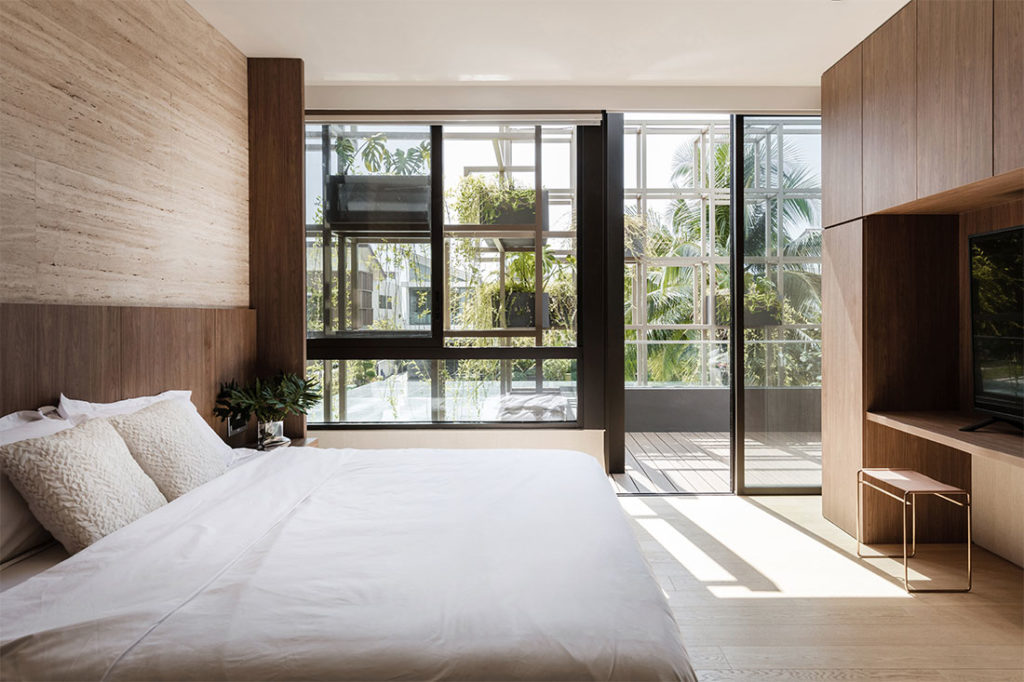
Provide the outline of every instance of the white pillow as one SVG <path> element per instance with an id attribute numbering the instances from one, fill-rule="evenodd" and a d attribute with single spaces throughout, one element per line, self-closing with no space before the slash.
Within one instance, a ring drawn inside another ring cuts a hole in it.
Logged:
<path id="1" fill-rule="evenodd" d="M 106 420 L 96 419 L 45 437 L 21 441 L 0 447 L 0 464 L 37 519 L 71 554 L 75 553 L 166 503 L 166 499 L 134 460 L 123 440 Z"/>
<path id="2" fill-rule="evenodd" d="M 233 458 L 232 448 L 220 438 L 199 413 L 191 401 L 191 391 L 179 390 L 169 390 L 157 395 L 133 398 L 111 403 L 95 403 L 67 398 L 62 393 L 58 410 L 63 418 L 76 420 L 84 418 L 88 419 L 117 416 L 134 413 L 158 402 L 173 399 L 183 401 L 189 408 L 189 418 L 205 442 L 207 447 L 219 453 L 226 464 Z"/>
<path id="3" fill-rule="evenodd" d="M 189 415 L 189 409 L 181 400 L 163 400 L 134 413 L 108 418 L 110 422 L 127 445 L 132 456 L 142 469 L 156 484 L 167 500 L 171 501 L 225 472 L 226 463 L 221 453 L 208 447 L 201 432 L 197 430 Z"/>
<path id="4" fill-rule="evenodd" d="M 52 537 L 33 515 L 27 504 L 0 467 L 0 563 L 8 561 L 27 551 L 50 541 Z M 44 416 L 56 410 L 50 406 L 34 411 L 24 411 L 10 414 L 0 418 L 0 446 L 24 440 L 47 436 L 70 428 L 75 425 L 67 420 Z"/>

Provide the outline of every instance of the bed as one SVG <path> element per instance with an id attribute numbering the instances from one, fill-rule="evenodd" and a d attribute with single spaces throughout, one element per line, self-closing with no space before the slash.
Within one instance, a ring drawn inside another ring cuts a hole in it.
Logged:
<path id="1" fill-rule="evenodd" d="M 4 679 L 161 680 L 212 679 L 493 680 L 695 680 L 671 612 L 597 463 L 585 454 L 562 451 L 355 450 L 286 448 L 258 455 L 35 576 L 0 593 L 0 670 Z"/>

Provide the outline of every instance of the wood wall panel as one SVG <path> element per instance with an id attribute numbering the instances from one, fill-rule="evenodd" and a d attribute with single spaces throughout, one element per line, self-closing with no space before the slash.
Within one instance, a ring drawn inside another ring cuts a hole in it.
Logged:
<path id="1" fill-rule="evenodd" d="M 993 174 L 999 174 L 1024 167 L 1024 3 L 1020 0 L 994 0 L 993 17 Z"/>
<path id="2" fill-rule="evenodd" d="M 917 198 L 917 65 L 916 39 L 917 35 L 917 2 L 911 2 L 862 42 L 863 78 L 863 213 L 868 214 Z"/>
<path id="3" fill-rule="evenodd" d="M 958 405 L 957 376 L 958 331 L 957 242 L 957 216 L 885 216 L 866 217 L 864 241 L 864 325 L 866 338 L 864 360 L 865 409 L 874 411 L 956 409 Z"/>
<path id="4" fill-rule="evenodd" d="M 148 308 L 122 308 L 121 313 L 121 337 L 122 351 L 121 374 L 121 394 L 125 396 L 150 395 L 167 390 L 191 390 L 193 401 L 209 421 L 210 416 L 203 406 L 212 404 L 212 380 L 210 372 L 213 343 L 213 320 L 200 309 Z"/>
<path id="5" fill-rule="evenodd" d="M 252 304 L 260 313 L 257 322 L 258 365 L 261 373 L 291 372 L 304 375 L 306 358 L 305 333 L 304 102 L 303 62 L 296 59 L 250 59 L 248 63 L 249 93 L 249 147 Z M 294 437 L 305 437 L 305 416 L 294 416 L 285 421 L 286 434 Z"/>
<path id="6" fill-rule="evenodd" d="M 864 406 L 862 381 L 863 325 L 863 226 L 861 221 L 855 221 L 825 230 L 823 236 L 822 305 L 829 313 L 822 318 L 822 509 L 825 517 L 850 534 L 856 531 L 856 472 L 861 467 L 863 418 Z"/>
<path id="7" fill-rule="evenodd" d="M 975 456 L 972 460 L 972 511 L 974 516 L 973 533 L 976 544 L 984 547 L 1020 566 L 1024 566 L 1024 496 L 1020 495 L 1024 488 L 1024 467 L 1008 466 L 985 457 Z"/>
<path id="8" fill-rule="evenodd" d="M 918 150 L 917 179 L 918 197 L 923 197 L 989 177 L 993 174 L 992 152 L 993 138 L 993 8 L 991 0 L 917 0 L 917 126 Z"/>
<path id="9" fill-rule="evenodd" d="M 62 386 L 60 390 L 70 397 L 82 396 L 87 393 L 97 397 L 89 399 L 96 402 L 115 401 L 123 395 L 114 380 L 117 376 L 122 350 L 122 340 L 118 332 L 121 312 L 117 307 L 63 306 L 44 307 L 37 319 L 41 357 L 37 358 L 39 373 L 38 382 L 43 386 Z"/>
<path id="10" fill-rule="evenodd" d="M 74 1 L 32 0 L 0 3 L 0 243 L 0 297 L 3 301 L 117 305 L 229 306 L 249 307 L 248 277 L 247 79 L 245 57 L 214 29 L 184 0 L 102 0 Z"/>
<path id="11" fill-rule="evenodd" d="M 823 74 L 821 81 L 823 225 L 831 226 L 860 217 L 863 213 L 862 198 L 862 60 L 861 49 L 859 45 Z"/>
<path id="12" fill-rule="evenodd" d="M 971 411 L 973 404 L 973 376 L 971 352 L 970 287 L 970 267 L 968 243 L 968 236 L 1024 224 L 1024 199 L 1019 199 L 995 207 L 961 214 L 959 218 L 958 270 L 959 326 L 959 346 L 960 350 L 958 372 L 960 389 L 959 404 L 961 411 Z"/>
<path id="13" fill-rule="evenodd" d="M 174 389 L 192 390 L 192 398 L 200 413 L 222 436 L 226 428 L 211 415 L 219 384 L 234 378 L 242 382 L 251 379 L 256 357 L 256 311 L 247 309 L 149 308 L 0 303 L 0 386 L 0 414 L 57 403 L 60 394 L 95 402 L 107 402 Z"/>

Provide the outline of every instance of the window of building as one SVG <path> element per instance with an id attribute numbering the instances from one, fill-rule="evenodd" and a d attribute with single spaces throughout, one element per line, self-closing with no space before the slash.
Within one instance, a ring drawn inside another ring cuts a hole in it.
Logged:
<path id="1" fill-rule="evenodd" d="M 633 387 L 693 387 L 729 385 L 730 265 L 730 119 L 728 115 L 648 114 L 626 114 L 624 144 L 625 252 L 624 275 L 626 338 L 626 385 Z"/>
<path id="2" fill-rule="evenodd" d="M 578 423 L 577 270 L 577 125 L 556 123 L 433 123 L 426 125 L 325 122 L 306 125 L 307 202 L 307 350 L 310 374 L 323 381 L 325 400 L 310 421 L 337 424 L 527 422 Z"/>

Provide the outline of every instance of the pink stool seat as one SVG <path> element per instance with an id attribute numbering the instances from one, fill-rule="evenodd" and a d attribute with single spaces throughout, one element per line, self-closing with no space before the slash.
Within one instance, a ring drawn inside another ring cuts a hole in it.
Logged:
<path id="1" fill-rule="evenodd" d="M 864 476 L 887 484 L 904 492 L 911 493 L 967 493 L 963 489 L 940 482 L 914 470 L 908 469 L 883 469 L 862 469 Z"/>

